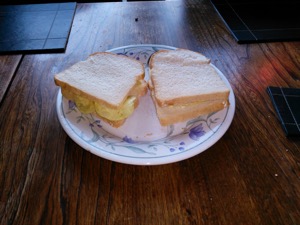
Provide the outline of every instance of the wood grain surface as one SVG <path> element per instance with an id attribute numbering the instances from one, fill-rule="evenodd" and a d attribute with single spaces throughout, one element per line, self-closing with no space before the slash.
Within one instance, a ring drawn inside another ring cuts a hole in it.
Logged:
<path id="1" fill-rule="evenodd" d="M 22 56 L 20 55 L 6 56 L 8 55 L 1 55 L 0 58 L 0 100 L 0 104 L 12 80 L 17 67 L 21 61 Z"/>
<path id="2" fill-rule="evenodd" d="M 208 0 L 188 1 L 95 3 L 78 4 L 66 53 L 58 54 L 36 54 L 20 56 L 0 56 L 0 85 L 1 89 L 0 126 L 0 225 L 7 225 L 55 225 L 87 225 L 91 224 L 108 225 L 180 225 L 197 224 L 214 225 L 258 225 L 300 224 L 300 139 L 285 137 L 266 90 L 267 86 L 278 86 L 300 88 L 300 42 L 281 42 L 238 45 Z M 189 159 L 170 164 L 155 166 L 133 166 L 110 161 L 94 155 L 80 147 L 65 133 L 58 120 L 56 112 L 56 98 L 58 89 L 53 80 L 54 75 L 95 52 L 132 44 L 158 44 L 190 49 L 202 53 L 211 59 L 212 63 L 220 69 L 229 81 L 235 94 L 236 102 L 235 116 L 229 129 L 217 143 L 202 153 Z"/>

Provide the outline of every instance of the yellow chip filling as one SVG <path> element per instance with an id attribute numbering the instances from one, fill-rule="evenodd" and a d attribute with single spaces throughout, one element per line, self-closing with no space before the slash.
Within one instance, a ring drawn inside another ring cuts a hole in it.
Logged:
<path id="1" fill-rule="evenodd" d="M 124 119 L 131 115 L 133 113 L 135 106 L 135 102 L 137 98 L 133 96 L 129 96 L 131 97 L 128 97 L 120 109 L 114 109 L 108 108 L 100 104 L 96 103 L 94 104 L 96 113 L 100 116 L 112 121 L 116 121 Z"/>
<path id="2" fill-rule="evenodd" d="M 123 105 L 118 109 L 115 109 L 109 108 L 103 105 L 87 99 L 87 98 L 82 97 L 75 94 L 71 91 L 66 90 L 62 88 L 62 95 L 68 99 L 73 100 L 76 104 L 77 108 L 83 113 L 87 114 L 90 113 L 94 113 L 94 112 L 100 116 L 107 119 L 111 121 L 116 121 L 124 119 L 130 116 L 133 112 L 135 108 L 135 103 L 137 99 L 137 97 L 133 96 L 129 96 L 125 101 Z"/>

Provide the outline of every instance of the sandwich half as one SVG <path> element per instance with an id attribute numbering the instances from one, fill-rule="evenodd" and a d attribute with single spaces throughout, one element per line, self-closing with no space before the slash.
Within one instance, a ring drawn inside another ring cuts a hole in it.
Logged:
<path id="1" fill-rule="evenodd" d="M 91 55 L 85 60 L 77 63 L 60 73 L 56 74 L 54 78 L 55 84 L 61 87 L 61 91 L 63 96 L 68 99 L 74 101 L 78 109 L 83 113 L 94 113 L 112 126 L 115 127 L 120 127 L 131 114 L 138 105 L 139 98 L 147 93 L 147 84 L 144 80 L 144 65 L 138 61 L 125 56 L 106 52 L 99 52 Z"/>
<path id="2" fill-rule="evenodd" d="M 155 105 L 158 118 L 162 126 L 165 126 L 176 123 L 186 121 L 193 118 L 221 110 L 229 106 L 229 96 L 230 90 L 221 78 L 215 68 L 210 63 L 210 59 L 199 53 L 184 49 L 177 49 L 175 50 L 162 50 L 158 51 L 152 55 L 149 63 L 150 69 L 150 76 L 149 85 L 151 92 L 151 96 Z"/>

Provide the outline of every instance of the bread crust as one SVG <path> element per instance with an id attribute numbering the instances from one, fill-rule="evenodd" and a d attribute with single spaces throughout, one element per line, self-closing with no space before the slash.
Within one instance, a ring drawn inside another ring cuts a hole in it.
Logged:
<path id="1" fill-rule="evenodd" d="M 164 100 L 159 99 L 154 96 L 156 100 L 158 105 L 161 107 L 172 106 L 176 106 L 189 103 L 202 102 L 208 102 L 214 100 L 226 101 L 228 99 L 229 95 L 229 91 L 226 90 L 225 92 L 216 92 L 212 94 L 206 94 L 194 96 L 192 96 L 176 97 L 172 99 Z M 155 93 L 155 88 L 154 91 Z"/>
<path id="2" fill-rule="evenodd" d="M 230 104 L 228 100 L 224 101 L 217 100 L 205 102 L 197 104 L 183 105 L 160 107 L 157 103 L 155 98 L 152 94 L 151 96 L 155 105 L 156 110 L 159 121 L 162 126 L 166 126 L 180 122 L 183 122 L 193 118 L 195 118 L 201 115 L 204 115 L 218 111 L 219 111 L 229 106 L 229 104 Z"/>
<path id="3" fill-rule="evenodd" d="M 158 115 L 159 120 L 161 125 L 163 126 L 167 126 L 173 124 L 186 121 L 190 119 L 196 118 L 196 117 L 219 111 L 225 108 L 223 103 L 220 103 L 212 106 L 204 107 L 201 109 L 199 105 L 199 110 L 195 111 L 193 111 L 176 115 L 170 115 L 166 116 Z"/>

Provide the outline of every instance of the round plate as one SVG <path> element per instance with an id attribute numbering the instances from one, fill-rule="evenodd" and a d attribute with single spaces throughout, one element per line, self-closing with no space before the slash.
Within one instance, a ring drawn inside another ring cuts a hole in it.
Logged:
<path id="1" fill-rule="evenodd" d="M 148 91 L 147 95 L 142 97 L 139 105 L 132 115 L 127 119 L 123 126 L 117 128 L 113 128 L 93 114 L 83 114 L 78 110 L 73 102 L 64 98 L 59 90 L 57 97 L 57 112 L 60 123 L 66 132 L 78 145 L 96 155 L 106 159 L 121 163 L 137 165 L 155 165 L 171 163 L 183 160 L 194 156 L 202 152 L 210 147 L 214 144 L 222 137 L 229 127 L 233 119 L 235 110 L 235 99 L 233 91 L 226 77 L 214 66 L 230 90 L 229 100 L 230 106 L 220 111 L 193 119 L 185 122 L 163 127 L 159 123 L 156 114 L 154 105 Z M 174 47 L 158 45 L 132 45 L 108 50 L 117 54 L 122 54 L 140 61 L 144 63 L 146 72 L 145 79 L 149 79 L 148 70 L 148 60 L 153 53 L 161 49 L 175 49 Z"/>

